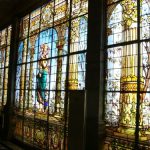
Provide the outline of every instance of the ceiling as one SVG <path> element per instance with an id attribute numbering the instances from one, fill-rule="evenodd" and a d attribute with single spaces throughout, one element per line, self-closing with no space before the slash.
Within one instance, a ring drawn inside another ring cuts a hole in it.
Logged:
<path id="1" fill-rule="evenodd" d="M 38 7 L 39 4 L 42 4 L 49 0 L 0 0 L 0 28 L 4 28 L 5 26 L 10 24 L 15 17 L 18 16 L 18 17 L 24 15 L 37 7 Z"/>

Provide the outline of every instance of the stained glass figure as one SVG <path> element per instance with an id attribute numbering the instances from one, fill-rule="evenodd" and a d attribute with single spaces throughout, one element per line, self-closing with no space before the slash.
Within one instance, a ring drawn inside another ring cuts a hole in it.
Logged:
<path id="1" fill-rule="evenodd" d="M 20 31 L 18 53 L 16 83 L 15 95 L 16 119 L 16 125 L 14 135 L 15 138 L 21 141 L 43 149 L 58 150 L 66 149 L 67 138 L 65 129 L 67 129 L 67 120 L 65 120 L 68 112 L 64 112 L 69 108 L 66 102 L 68 98 L 66 93 L 70 90 L 85 90 L 85 74 L 86 70 L 85 67 L 87 43 L 87 24 L 88 16 L 87 18 L 88 2 L 85 0 L 79 0 L 72 2 L 64 0 L 54 0 L 44 5 L 22 18 L 20 25 Z"/>

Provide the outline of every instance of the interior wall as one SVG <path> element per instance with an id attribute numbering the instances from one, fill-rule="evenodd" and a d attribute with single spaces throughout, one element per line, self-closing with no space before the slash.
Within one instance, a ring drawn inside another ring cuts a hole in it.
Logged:
<path id="1" fill-rule="evenodd" d="M 41 5 L 51 0 L 31 0 L 33 1 L 29 0 L 0 0 L 0 30 L 4 28 L 13 22 L 15 18 L 18 18 L 22 17 L 27 14 L 33 10 L 37 8 Z"/>

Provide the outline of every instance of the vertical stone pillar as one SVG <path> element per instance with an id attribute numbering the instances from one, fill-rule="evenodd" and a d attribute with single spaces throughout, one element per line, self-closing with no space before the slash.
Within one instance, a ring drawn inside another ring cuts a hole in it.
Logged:
<path id="1" fill-rule="evenodd" d="M 16 71 L 17 57 L 16 57 L 18 45 L 19 38 L 18 40 L 19 35 L 18 30 L 19 32 L 19 20 L 15 18 L 12 24 L 12 31 L 11 40 L 10 51 L 9 64 L 8 81 L 8 85 L 7 102 L 4 111 L 4 125 L 3 134 L 4 138 L 8 140 L 12 137 L 14 130 L 14 120 L 13 109 L 15 93 L 15 87 Z"/>
<path id="2" fill-rule="evenodd" d="M 86 109 L 86 116 L 85 143 L 85 150 L 95 150 L 99 149 L 102 150 L 104 145 L 104 142 L 105 128 L 103 112 L 104 92 L 104 76 L 105 76 L 103 68 L 104 66 L 104 47 L 105 33 L 105 26 L 104 9 L 106 8 L 104 4 L 107 3 L 103 0 L 89 0 L 88 11 L 89 15 L 88 16 L 88 36 L 87 55 L 86 76 L 86 105 L 85 103 Z"/>

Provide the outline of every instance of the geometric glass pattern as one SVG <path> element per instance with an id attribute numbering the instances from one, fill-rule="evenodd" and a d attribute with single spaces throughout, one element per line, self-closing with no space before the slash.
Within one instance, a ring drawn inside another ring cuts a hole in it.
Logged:
<path id="1" fill-rule="evenodd" d="M 1 111 L 6 104 L 7 100 L 7 94 L 8 82 L 8 78 L 9 62 L 10 48 L 11 32 L 11 26 L 8 26 L 8 27 L 0 31 L 0 97 L 1 95 L 0 100 L 0 114 L 1 112 Z"/>
<path id="2" fill-rule="evenodd" d="M 66 149 L 67 136 L 68 96 L 69 90 L 85 90 L 85 73 L 87 42 L 87 36 L 88 4 L 87 0 L 74 0 L 70 1 L 62 0 L 53 0 L 28 14 L 22 18 L 20 23 L 19 42 L 17 57 L 16 83 L 15 90 L 15 107 L 16 125 L 14 133 L 14 138 L 23 142 L 43 149 L 58 150 Z"/>
<path id="3" fill-rule="evenodd" d="M 105 142 L 105 149 L 150 149 L 149 143 L 150 141 L 150 108 L 149 110 L 150 102 L 150 37 L 150 0 L 107 0 L 107 47 L 104 53 L 107 53 L 106 64 L 105 69 L 106 67 L 105 92 L 105 114 L 106 128 L 107 136 Z"/>

